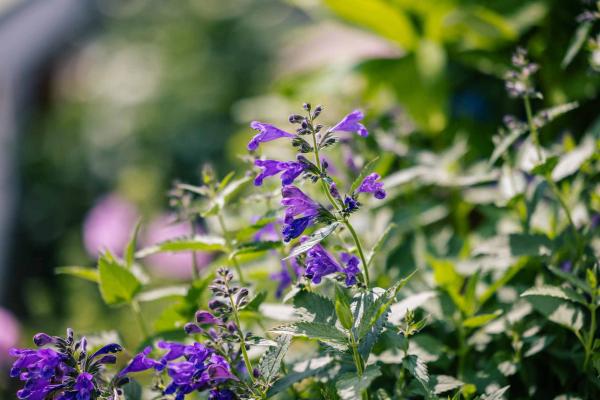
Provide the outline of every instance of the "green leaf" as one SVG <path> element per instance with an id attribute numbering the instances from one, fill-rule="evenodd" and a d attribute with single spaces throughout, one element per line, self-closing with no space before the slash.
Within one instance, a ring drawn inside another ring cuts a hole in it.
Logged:
<path id="1" fill-rule="evenodd" d="M 390 323 L 395 324 L 399 324 L 405 315 L 408 310 L 414 310 L 418 308 L 438 295 L 438 292 L 434 291 L 422 291 L 409 296 L 403 299 L 399 302 L 391 305 L 390 309 L 390 313 L 388 319 Z"/>
<path id="2" fill-rule="evenodd" d="M 544 177 L 550 175 L 558 163 L 559 161 L 558 155 L 549 157 L 541 163 L 535 166 L 531 170 L 531 174 L 538 175 Z"/>
<path id="3" fill-rule="evenodd" d="M 539 312 L 551 321 L 575 332 L 581 330 L 584 324 L 584 313 L 578 306 L 571 302 L 557 297 L 533 295 L 527 296 L 527 301 Z"/>
<path id="4" fill-rule="evenodd" d="M 347 298 L 344 292 L 339 287 L 339 285 L 335 285 L 336 298 L 335 303 L 335 309 L 337 317 L 343 327 L 348 330 L 352 329 L 353 323 L 353 318 L 349 303 Z"/>
<path id="5" fill-rule="evenodd" d="M 201 214 L 203 218 L 204 217 L 213 216 L 218 214 L 218 213 L 246 184 L 252 180 L 252 178 L 248 176 L 232 181 L 225 186 L 210 203 L 206 210 Z"/>
<path id="6" fill-rule="evenodd" d="M 281 367 L 281 364 L 291 342 L 291 336 L 287 335 L 281 335 L 276 338 L 277 346 L 269 348 L 260 359 L 258 368 L 262 376 L 268 387 L 275 380 Z"/>
<path id="7" fill-rule="evenodd" d="M 296 323 L 277 327 L 271 330 L 272 333 L 284 334 L 312 339 L 340 344 L 346 344 L 347 338 L 345 333 L 337 329 L 334 325 L 322 323 L 310 322 L 298 322 Z"/>
<path id="8" fill-rule="evenodd" d="M 564 69 L 570 64 L 582 47 L 590 33 L 593 24 L 590 20 L 581 24 L 576 31 L 573 37 L 565 55 L 561 63 L 561 67 Z"/>
<path id="9" fill-rule="evenodd" d="M 254 242 L 242 243 L 236 246 L 236 247 L 229 256 L 230 259 L 238 255 L 243 255 L 259 253 L 278 248 L 282 247 L 282 241 L 260 241 Z"/>
<path id="10" fill-rule="evenodd" d="M 502 400 L 505 398 L 504 395 L 508 390 L 511 386 L 505 386 L 481 397 L 481 400 Z"/>
<path id="11" fill-rule="evenodd" d="M 109 305 L 119 305 L 125 303 L 130 303 L 141 288 L 141 284 L 132 272 L 120 265 L 109 257 L 102 255 L 99 260 L 99 286 L 102 297 L 105 303 Z"/>
<path id="12" fill-rule="evenodd" d="M 263 290 L 263 291 L 258 292 L 243 308 L 240 309 L 247 311 L 258 311 L 260 306 L 265 300 L 267 298 L 268 292 Z"/>
<path id="13" fill-rule="evenodd" d="M 586 299 L 583 296 L 576 292 L 567 288 L 560 287 L 548 285 L 543 285 L 545 286 L 534 287 L 527 290 L 521 294 L 521 297 L 534 296 L 547 296 L 567 300 L 574 302 L 579 303 L 585 306 L 587 305 Z"/>
<path id="14" fill-rule="evenodd" d="M 588 135 L 581 143 L 581 144 L 571 151 L 561 156 L 560 157 L 558 163 L 552 172 L 551 177 L 553 181 L 557 182 L 577 172 L 586 161 L 593 156 L 596 150 L 596 145 L 594 139 Z"/>
<path id="15" fill-rule="evenodd" d="M 339 375 L 336 379 L 336 387 L 339 395 L 342 400 L 355 400 L 361 398 L 361 393 L 369 388 L 374 379 L 380 376 L 381 372 L 378 366 L 374 365 L 369 365 L 365 370 L 362 376 L 358 377 L 355 372 L 349 372 Z"/>
<path id="16" fill-rule="evenodd" d="M 497 310 L 496 312 L 492 313 L 483 314 L 475 316 L 468 318 L 463 321 L 463 326 L 467 328 L 477 328 L 485 325 L 495 319 L 502 314 L 501 310 Z"/>
<path id="17" fill-rule="evenodd" d="M 592 294 L 588 286 L 584 281 L 580 279 L 575 275 L 571 273 L 563 271 L 553 266 L 548 266 L 549 270 L 556 275 L 561 278 L 562 278 L 570 283 L 574 286 L 584 291 L 589 294 Z"/>
<path id="18" fill-rule="evenodd" d="M 376 157 L 364 165 L 356 179 L 353 182 L 350 188 L 349 193 L 351 194 L 355 192 L 358 188 L 366 176 L 370 174 L 374 168 L 375 164 L 379 159 L 379 157 Z"/>
<path id="19" fill-rule="evenodd" d="M 139 233 L 141 225 L 141 220 L 137 222 L 133 232 L 124 252 L 125 256 L 124 258 L 127 268 L 131 268 L 135 261 L 135 253 L 137 245 L 137 240 Z"/>
<path id="20" fill-rule="evenodd" d="M 443 375 L 438 375 L 436 376 L 431 376 L 429 384 L 433 393 L 437 395 L 462 387 L 465 383 L 451 376 Z"/>
<path id="21" fill-rule="evenodd" d="M 479 298 L 478 303 L 480 307 L 490 299 L 499 289 L 505 285 L 519 272 L 526 266 L 528 261 L 526 257 L 519 260 L 508 269 L 504 273 L 501 277 L 492 283 L 482 294 Z"/>
<path id="22" fill-rule="evenodd" d="M 313 358 L 299 362 L 291 366 L 291 367 L 285 376 L 276 381 L 270 389 L 269 389 L 267 394 L 269 398 L 286 389 L 293 384 L 301 381 L 307 378 L 322 374 L 330 368 L 334 360 L 331 356 L 325 356 L 323 357 Z"/>
<path id="23" fill-rule="evenodd" d="M 59 267 L 55 269 L 55 274 L 63 274 L 73 276 L 82 279 L 97 283 L 99 283 L 99 274 L 98 269 L 94 268 L 75 266 L 66 266 L 64 267 Z"/>
<path id="24" fill-rule="evenodd" d="M 424 387 L 426 391 L 430 392 L 429 381 L 430 379 L 428 371 L 427 366 L 422 360 L 415 355 L 409 353 L 408 357 L 403 358 L 403 366 L 408 370 L 410 374 L 416 378 L 419 383 Z"/>
<path id="25" fill-rule="evenodd" d="M 403 49 L 408 51 L 413 50 L 416 45 L 416 40 L 417 36 L 409 17 L 398 8 L 393 6 L 388 3 L 381 0 L 325 0 L 325 4 L 338 15 L 348 21 L 370 30 L 400 45 Z"/>
<path id="26" fill-rule="evenodd" d="M 224 239 L 220 237 L 204 235 L 196 235 L 192 237 L 184 237 L 165 241 L 138 251 L 135 256 L 138 258 L 143 258 L 153 254 L 167 252 L 205 251 L 226 251 L 226 243 Z"/>
<path id="27" fill-rule="evenodd" d="M 366 258 L 367 260 L 367 266 L 370 266 L 373 260 L 387 239 L 390 235 L 396 228 L 396 224 L 392 223 L 385 230 L 380 236 L 375 244 L 369 253 Z"/>
<path id="28" fill-rule="evenodd" d="M 299 292 L 294 296 L 293 301 L 294 308 L 296 312 L 302 320 L 310 322 L 331 323 L 335 323 L 336 317 L 336 313 L 334 304 L 331 299 L 322 296 L 316 293 L 304 290 Z"/>
<path id="29" fill-rule="evenodd" d="M 165 287 L 162 287 L 141 292 L 136 296 L 136 300 L 143 302 L 149 302 L 169 298 L 181 298 L 185 296 L 188 290 L 187 286 L 169 286 Z"/>
<path id="30" fill-rule="evenodd" d="M 469 311 L 464 298 L 460 293 L 464 280 L 462 276 L 457 273 L 454 263 L 448 260 L 439 260 L 428 256 L 428 261 L 434 272 L 434 280 L 441 289 L 445 290 L 458 308 L 467 314 Z"/>
<path id="31" fill-rule="evenodd" d="M 341 223 L 335 222 L 331 224 L 316 231 L 305 241 L 299 245 L 295 247 L 293 251 L 286 257 L 283 259 L 286 260 L 295 257 L 309 250 L 316 245 L 333 233 Z"/>
<path id="32" fill-rule="evenodd" d="M 532 234 L 516 233 L 509 236 L 509 244 L 511 252 L 511 255 L 518 257 L 519 256 L 537 256 L 550 254 L 553 248 L 553 243 L 546 235 L 540 234 Z"/>
<path id="33" fill-rule="evenodd" d="M 391 287 L 384 292 L 373 302 L 365 307 L 364 312 L 359 317 L 354 319 L 358 322 L 357 329 L 358 339 L 360 340 L 367 335 L 382 316 L 387 313 L 392 303 L 394 303 L 399 292 L 416 272 L 415 270 L 411 274 L 397 282 Z M 364 297 L 367 294 L 363 294 Z"/>

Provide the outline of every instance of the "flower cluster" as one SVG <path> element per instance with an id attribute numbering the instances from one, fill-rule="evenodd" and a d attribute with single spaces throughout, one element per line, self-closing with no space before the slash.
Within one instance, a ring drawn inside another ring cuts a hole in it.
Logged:
<path id="1" fill-rule="evenodd" d="M 301 237 L 308 228 L 318 223 L 330 224 L 337 221 L 349 226 L 348 217 L 360 208 L 359 194 L 368 193 L 381 200 L 387 196 L 379 174 L 375 173 L 368 174 L 357 187 L 342 197 L 336 183 L 328 173 L 329 163 L 319 155 L 319 151 L 335 144 L 338 140 L 333 134 L 337 132 L 354 132 L 363 137 L 368 136 L 368 130 L 361 122 L 365 115 L 358 109 L 347 115 L 339 122 L 328 129 L 315 122 L 324 109 L 321 105 L 312 109 L 311 104 L 305 103 L 303 108 L 307 112 L 305 116 L 294 114 L 289 117 L 289 122 L 298 126 L 294 133 L 287 132 L 272 125 L 255 121 L 251 123 L 251 127 L 259 132 L 249 142 L 248 149 L 254 151 L 258 149 L 259 144 L 282 138 L 290 139 L 293 146 L 300 152 L 294 161 L 284 161 L 265 159 L 256 159 L 254 163 L 260 170 L 255 179 L 255 186 L 261 186 L 265 178 L 280 174 L 282 199 L 280 204 L 285 208 L 281 232 L 283 240 L 286 243 Z M 354 285 L 360 272 L 358 258 L 346 253 L 341 254 L 343 266 L 327 253 L 322 246 L 318 245 L 309 250 L 305 261 L 306 265 L 305 277 L 318 284 L 322 277 L 336 273 L 342 273 L 348 286 Z M 330 204 L 324 205 L 315 200 L 293 183 L 301 175 L 315 183 L 321 181 Z M 281 296 L 283 290 L 292 283 L 292 273 L 297 275 L 303 271 L 296 259 L 293 265 L 282 264 L 282 271 L 272 275 L 273 279 L 280 280 L 276 295 Z M 314 162 L 309 161 L 303 154 L 314 153 Z"/>
<path id="2" fill-rule="evenodd" d="M 112 399 L 121 393 L 119 387 L 128 382 L 124 374 L 119 376 L 111 382 L 106 382 L 102 376 L 104 365 L 116 363 L 116 354 L 123 349 L 120 345 L 113 343 L 104 346 L 88 355 L 88 344 L 85 337 L 75 342 L 72 329 L 68 329 L 66 338 L 40 333 L 34 336 L 34 342 L 38 349 L 10 349 L 10 355 L 17 358 L 12 367 L 10 374 L 12 378 L 18 378 L 25 383 L 24 387 L 17 392 L 18 399 L 39 400 L 50 398 L 60 400 L 86 400 L 95 399 L 101 396 Z"/>
<path id="3" fill-rule="evenodd" d="M 532 76 L 538 71 L 539 65 L 529 61 L 527 57 L 527 50 L 518 47 L 511 60 L 512 64 L 515 69 L 508 71 L 505 77 L 506 83 L 506 88 L 510 96 L 516 98 L 523 98 L 527 97 L 534 98 L 542 98 L 542 94 L 535 89 L 531 80 Z"/>

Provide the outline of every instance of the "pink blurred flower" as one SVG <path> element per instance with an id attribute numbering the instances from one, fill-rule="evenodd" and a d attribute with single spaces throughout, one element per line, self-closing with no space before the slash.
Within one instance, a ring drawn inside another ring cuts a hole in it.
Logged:
<path id="1" fill-rule="evenodd" d="M 14 316 L 8 311 L 0 308 L 0 366 L 7 365 L 14 360 L 8 354 L 9 349 L 18 346 L 20 335 L 20 327 L 18 322 Z"/>
<path id="2" fill-rule="evenodd" d="M 109 250 L 117 255 L 122 255 L 123 250 L 127 243 L 138 219 L 138 213 L 134 205 L 116 194 L 110 194 L 100 199 L 88 213 L 85 219 L 83 227 L 83 237 L 85 247 L 90 256 L 95 257 L 103 250 Z"/>
<path id="3" fill-rule="evenodd" d="M 177 253 L 162 253 L 153 255 L 146 258 L 145 263 L 156 275 L 167 278 L 178 279 L 190 279 L 192 276 L 192 257 L 191 252 L 181 252 Z M 143 242 L 144 246 L 150 246 L 168 240 L 174 239 L 180 237 L 192 235 L 190 223 L 186 222 L 174 222 L 176 218 L 172 215 L 166 214 L 158 217 L 151 222 L 145 231 L 143 238 Z M 196 261 L 199 269 L 209 264 L 212 258 L 212 254 L 205 252 L 196 252 Z M 198 229 L 196 233 L 202 233 Z"/>

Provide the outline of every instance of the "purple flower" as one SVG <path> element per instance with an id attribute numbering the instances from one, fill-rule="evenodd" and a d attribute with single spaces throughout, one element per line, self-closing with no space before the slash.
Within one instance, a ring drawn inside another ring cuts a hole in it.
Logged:
<path id="1" fill-rule="evenodd" d="M 116 194 L 112 194 L 100 199 L 86 216 L 83 227 L 83 238 L 86 250 L 90 256 L 95 257 L 104 250 L 108 250 L 117 255 L 122 255 L 124 249 L 129 240 L 130 235 L 138 218 L 138 214 L 134 205 Z"/>
<path id="2" fill-rule="evenodd" d="M 231 372 L 230 367 L 227 361 L 221 356 L 215 354 L 211 354 L 210 363 L 207 368 L 207 374 L 211 381 L 215 383 L 221 383 L 227 380 L 238 380 Z"/>
<path id="3" fill-rule="evenodd" d="M 126 374 L 144 371 L 153 368 L 159 371 L 164 368 L 163 364 L 153 359 L 148 357 L 148 356 L 152 350 L 152 347 L 148 346 L 142 352 L 137 354 L 129 363 L 118 375 L 120 377 L 125 376 Z"/>
<path id="4" fill-rule="evenodd" d="M 217 319 L 214 315 L 207 311 L 199 310 L 201 311 L 196 312 L 195 317 L 198 324 L 203 325 L 207 325 L 222 324 L 222 320 L 218 318 Z"/>
<path id="5" fill-rule="evenodd" d="M 348 287 L 356 284 L 356 276 L 361 272 L 358 266 L 360 262 L 357 257 L 347 253 L 341 253 L 340 258 L 343 264 L 347 265 L 346 266 L 343 271 L 346 275 L 345 283 Z"/>
<path id="6" fill-rule="evenodd" d="M 284 241 L 287 242 L 301 235 L 304 231 L 314 220 L 320 213 L 321 206 L 296 187 L 291 185 L 282 187 L 282 199 L 281 204 L 286 208 L 285 212 L 284 225 L 282 231 L 284 237 Z M 301 217 L 295 219 L 295 217 Z"/>
<path id="7" fill-rule="evenodd" d="M 253 237 L 254 241 L 276 241 L 281 239 L 276 229 L 276 222 L 272 222 L 265 225 L 257 231 Z"/>
<path id="8" fill-rule="evenodd" d="M 380 175 L 376 173 L 372 173 L 364 178 L 357 191 L 358 192 L 369 193 L 373 193 L 375 198 L 379 199 L 383 199 L 386 197 L 386 193 L 383 187 L 383 182 L 376 182 L 380 179 Z"/>
<path id="9" fill-rule="evenodd" d="M 168 362 L 184 356 L 187 346 L 181 343 L 160 341 L 157 344 L 159 348 L 168 350 L 167 353 L 162 356 L 160 361 L 164 366 Z"/>
<path id="10" fill-rule="evenodd" d="M 305 169 L 305 165 L 299 162 L 268 160 L 255 160 L 255 165 L 263 169 L 261 173 L 256 176 L 254 183 L 257 186 L 262 185 L 264 178 L 276 175 L 281 173 L 281 180 L 283 185 L 290 185 Z"/>
<path id="11" fill-rule="evenodd" d="M 335 259 L 332 255 L 327 252 L 319 243 L 307 251 L 306 264 L 307 265 L 305 276 L 310 279 L 316 284 L 320 283 L 323 277 L 329 275 L 336 273 L 344 273 L 346 276 L 345 282 L 348 287 L 356 284 L 356 277 L 360 272 L 358 265 L 360 260 L 356 257 L 346 253 L 341 253 L 341 262 L 347 266 L 342 267 Z"/>
<path id="12" fill-rule="evenodd" d="M 352 197 L 348 196 L 345 196 L 344 201 L 344 211 L 348 212 L 349 213 L 354 211 L 358 209 L 359 204 L 357 200 Z"/>
<path id="13" fill-rule="evenodd" d="M 292 281 L 300 277 L 303 273 L 303 268 L 300 266 L 295 258 L 293 258 L 289 261 L 292 272 L 293 270 L 293 276 L 285 260 L 281 260 L 281 270 L 270 275 L 271 280 L 278 281 L 278 286 L 276 290 L 276 297 L 281 298 L 284 290 L 291 285 Z"/>
<path id="14" fill-rule="evenodd" d="M 572 261 L 568 260 L 561 263 L 560 268 L 563 271 L 569 273 L 572 271 L 573 265 Z"/>
<path id="15" fill-rule="evenodd" d="M 73 388 L 75 393 L 73 393 L 73 400 L 90 400 L 96 391 L 96 388 L 94 382 L 93 375 L 87 372 L 83 372 L 77 377 L 76 382 Z"/>
<path id="16" fill-rule="evenodd" d="M 339 272 L 344 271 L 338 263 L 320 244 L 318 244 L 308 250 L 306 260 L 306 270 L 305 274 L 307 278 L 311 279 L 313 283 L 317 284 L 321 282 L 322 277 Z"/>
<path id="17" fill-rule="evenodd" d="M 294 137 L 294 135 L 279 129 L 272 125 L 263 123 L 257 121 L 253 121 L 250 125 L 252 129 L 259 131 L 259 133 L 254 136 L 248 144 L 248 150 L 253 151 L 257 149 L 260 143 L 268 142 L 279 138 L 286 137 L 290 138 Z"/>
<path id="18" fill-rule="evenodd" d="M 344 117 L 340 122 L 329 130 L 333 132 L 337 131 L 348 132 L 357 132 L 360 136 L 364 137 L 368 136 L 368 132 L 364 125 L 359 122 L 364 118 L 364 114 L 359 110 L 355 110 Z"/>

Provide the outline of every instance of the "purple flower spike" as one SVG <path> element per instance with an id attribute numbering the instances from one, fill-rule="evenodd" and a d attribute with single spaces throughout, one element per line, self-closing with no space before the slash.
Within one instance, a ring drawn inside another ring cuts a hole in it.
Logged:
<path id="1" fill-rule="evenodd" d="M 180 343 L 172 342 L 159 341 L 157 345 L 162 349 L 166 349 L 169 351 L 161 358 L 160 362 L 164 365 L 169 361 L 171 361 L 181 357 L 184 355 L 187 347 L 186 345 Z"/>
<path id="2" fill-rule="evenodd" d="M 305 170 L 305 165 L 299 162 L 282 162 L 274 160 L 255 160 L 255 165 L 263 169 L 261 173 L 256 176 L 254 183 L 257 186 L 262 185 L 264 178 L 276 175 L 281 173 L 281 180 L 283 185 L 289 185 Z"/>
<path id="3" fill-rule="evenodd" d="M 386 193 L 383 187 L 383 182 L 376 182 L 380 179 L 380 175 L 376 173 L 372 173 L 364 178 L 363 182 L 360 185 L 357 192 L 369 193 L 373 193 L 375 198 L 379 199 L 383 199 L 386 197 Z"/>
<path id="4" fill-rule="evenodd" d="M 310 279 L 316 284 L 321 283 L 322 277 L 339 272 L 343 272 L 343 268 L 339 264 L 320 244 L 317 244 L 307 252 L 306 265 L 307 266 L 305 276 Z"/>
<path id="5" fill-rule="evenodd" d="M 40 347 L 48 344 L 55 343 L 57 339 L 45 333 L 39 333 L 34 336 L 33 340 L 36 346 Z"/>
<path id="6" fill-rule="evenodd" d="M 364 118 L 364 114 L 359 110 L 355 110 L 344 117 L 340 122 L 329 130 L 333 132 L 337 131 L 348 132 L 357 132 L 360 136 L 364 137 L 368 136 L 368 132 L 364 125 L 359 122 Z"/>
<path id="7" fill-rule="evenodd" d="M 356 276 L 361 272 L 358 266 L 360 262 L 357 257 L 347 253 L 343 253 L 340 255 L 341 261 L 347 266 L 344 268 L 344 272 L 346 275 L 345 283 L 347 287 L 355 285 L 357 281 Z"/>
<path id="8" fill-rule="evenodd" d="M 153 368 L 159 371 L 163 369 L 163 364 L 155 360 L 148 357 L 148 356 L 153 349 L 149 346 L 144 349 L 142 353 L 137 354 L 121 372 L 119 372 L 118 377 L 122 377 L 129 373 L 139 372 L 147 370 Z"/>
<path id="9" fill-rule="evenodd" d="M 253 151 L 257 149 L 260 143 L 268 142 L 277 139 L 284 137 L 292 138 L 294 135 L 279 129 L 272 125 L 263 123 L 257 121 L 253 121 L 250 125 L 252 129 L 259 131 L 259 133 L 254 136 L 248 144 L 247 149 Z"/>

